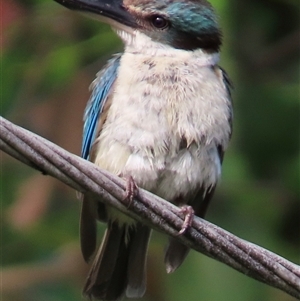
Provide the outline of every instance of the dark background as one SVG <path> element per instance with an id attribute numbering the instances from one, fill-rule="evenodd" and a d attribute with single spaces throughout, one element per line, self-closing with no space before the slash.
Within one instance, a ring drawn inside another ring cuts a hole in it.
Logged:
<path id="1" fill-rule="evenodd" d="M 213 4 L 218 12 L 224 35 L 221 64 L 228 72 L 234 84 L 234 129 L 233 138 L 224 160 L 223 176 L 207 216 L 208 220 L 247 240 L 262 246 L 296 263 L 300 264 L 299 136 L 299 96 L 299 35 L 299 0 L 213 0 Z M 70 151 L 80 154 L 83 109 L 89 96 L 88 87 L 107 59 L 113 54 L 122 50 L 122 44 L 109 27 L 70 11 L 50 0 L 1 0 L 2 9 L 1 100 L 1 114 L 10 120 L 47 138 Z M 82 300 L 81 291 L 88 268 L 79 254 L 78 225 L 80 204 L 74 191 L 55 180 L 44 176 L 1 153 L 1 225 L 2 295 L 3 301 L 43 301 Z M 155 232 L 150 246 L 148 264 L 148 289 L 143 301 L 181 301 L 186 300 L 221 301 L 289 301 L 294 299 L 279 290 L 264 285 L 198 253 L 192 251 L 183 266 L 172 275 L 166 275 L 163 264 L 163 250 L 167 238 Z"/>

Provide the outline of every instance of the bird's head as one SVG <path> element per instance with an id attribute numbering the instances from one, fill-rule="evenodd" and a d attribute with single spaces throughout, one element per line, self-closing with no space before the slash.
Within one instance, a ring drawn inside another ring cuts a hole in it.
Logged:
<path id="1" fill-rule="evenodd" d="M 125 41 L 125 43 L 132 43 L 137 35 L 143 34 L 149 38 L 154 42 L 161 44 L 162 47 L 167 45 L 176 49 L 191 50 L 201 49 L 207 52 L 218 52 L 221 45 L 221 34 L 213 8 L 206 0 L 105 0 L 54 0 L 71 9 L 89 13 L 111 25 Z"/>

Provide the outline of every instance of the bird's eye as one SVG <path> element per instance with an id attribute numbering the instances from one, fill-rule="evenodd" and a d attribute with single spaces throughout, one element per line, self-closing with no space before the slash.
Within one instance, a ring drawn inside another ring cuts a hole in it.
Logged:
<path id="1" fill-rule="evenodd" d="M 168 21 L 163 17 L 161 16 L 156 15 L 154 16 L 153 16 L 151 20 L 152 24 L 155 28 L 162 29 L 164 29 L 168 27 L 169 25 Z"/>

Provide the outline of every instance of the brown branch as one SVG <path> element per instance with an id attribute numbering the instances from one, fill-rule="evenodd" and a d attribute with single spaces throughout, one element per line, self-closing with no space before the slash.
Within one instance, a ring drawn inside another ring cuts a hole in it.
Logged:
<path id="1" fill-rule="evenodd" d="M 281 290 L 295 297 L 300 299 L 300 267 L 277 255 L 261 247 L 241 239 L 201 218 L 195 217 L 192 226 L 183 237 L 177 235 L 183 223 L 183 217 L 178 208 L 170 203 L 140 188 L 138 195 L 129 208 L 124 204 L 125 190 L 125 184 L 123 180 L 99 168 L 91 163 L 66 151 L 45 139 L 15 125 L 0 116 L 0 149 L 26 164 L 42 172 L 58 179 L 74 189 L 86 194 L 93 194 L 106 203 L 117 208 L 124 213 L 144 223 L 153 228 L 176 238 L 193 249 L 221 262 L 251 277 Z"/>

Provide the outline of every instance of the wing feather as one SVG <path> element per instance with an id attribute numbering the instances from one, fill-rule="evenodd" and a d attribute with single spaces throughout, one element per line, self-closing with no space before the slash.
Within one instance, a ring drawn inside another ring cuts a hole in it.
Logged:
<path id="1" fill-rule="evenodd" d="M 109 99 L 112 92 L 112 87 L 116 79 L 121 56 L 119 55 L 111 59 L 103 70 L 98 73 L 96 78 L 91 87 L 93 92 L 85 110 L 84 119 L 83 139 L 82 150 L 82 157 L 87 160 L 92 159 L 91 152 L 96 136 L 99 132 L 99 128 L 101 125 L 101 121 L 106 113 L 105 107 L 109 107 Z M 105 205 L 92 199 L 87 196 L 83 196 L 80 225 L 80 232 L 81 248 L 83 256 L 87 263 L 92 256 L 96 248 L 97 240 L 97 234 L 96 219 L 103 221 L 106 221 L 106 212 Z"/>
<path id="2" fill-rule="evenodd" d="M 84 159 L 90 159 L 90 152 L 94 141 L 96 137 L 99 120 L 105 104 L 111 92 L 111 89 L 115 81 L 120 63 L 121 54 L 119 54 L 110 60 L 109 60 L 105 68 L 97 74 L 97 77 L 93 83 L 91 87 L 93 91 L 90 99 L 85 110 L 84 117 L 83 139 L 82 146 L 82 150 L 81 154 Z"/>

